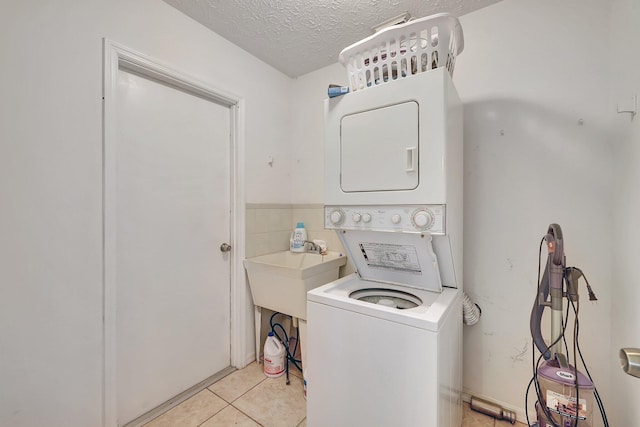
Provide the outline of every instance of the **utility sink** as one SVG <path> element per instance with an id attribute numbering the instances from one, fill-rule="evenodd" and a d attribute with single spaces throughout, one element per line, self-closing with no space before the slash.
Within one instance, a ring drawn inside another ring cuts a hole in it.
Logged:
<path id="1" fill-rule="evenodd" d="M 337 252 L 329 252 L 325 255 L 310 253 L 292 253 L 288 251 L 284 251 L 246 259 L 243 263 L 248 274 L 249 283 L 254 301 L 254 305 L 287 314 L 299 319 L 306 320 L 306 293 L 312 289 L 338 279 L 339 267 L 346 264 L 346 257 Z"/>

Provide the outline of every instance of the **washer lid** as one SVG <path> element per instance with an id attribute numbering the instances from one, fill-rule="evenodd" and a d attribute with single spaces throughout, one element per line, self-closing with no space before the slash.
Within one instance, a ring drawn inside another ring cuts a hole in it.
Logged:
<path id="1" fill-rule="evenodd" d="M 437 259 L 432 247 L 432 236 L 428 233 L 417 233 L 359 230 L 337 230 L 339 236 L 360 277 L 365 280 L 377 282 L 390 283 L 438 292 L 442 292 L 442 283 L 439 271 Z"/>

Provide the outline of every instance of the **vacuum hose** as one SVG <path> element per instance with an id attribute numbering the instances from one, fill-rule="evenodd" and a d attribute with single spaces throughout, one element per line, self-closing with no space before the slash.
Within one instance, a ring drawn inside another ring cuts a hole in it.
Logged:
<path id="1" fill-rule="evenodd" d="M 549 360 L 551 357 L 551 353 L 544 340 L 541 329 L 541 325 L 542 317 L 544 312 L 545 306 L 539 303 L 539 300 L 546 301 L 549 295 L 549 279 L 548 268 L 545 269 L 540 286 L 540 295 L 536 295 L 530 317 L 530 330 L 535 345 L 543 356 L 545 360 Z"/>

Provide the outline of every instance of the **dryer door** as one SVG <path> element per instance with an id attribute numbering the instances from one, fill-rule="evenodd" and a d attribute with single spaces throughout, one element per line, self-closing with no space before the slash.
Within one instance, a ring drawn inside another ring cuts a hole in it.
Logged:
<path id="1" fill-rule="evenodd" d="M 412 190 L 418 187 L 419 181 L 418 163 L 419 155 L 419 107 L 417 102 L 410 101 L 394 105 L 373 109 L 344 116 L 341 121 L 340 161 L 341 177 L 341 189 L 345 192 L 394 191 L 405 190 Z"/>

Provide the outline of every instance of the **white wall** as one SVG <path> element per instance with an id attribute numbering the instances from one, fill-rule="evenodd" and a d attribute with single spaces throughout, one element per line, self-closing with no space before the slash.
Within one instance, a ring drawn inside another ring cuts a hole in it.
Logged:
<path id="1" fill-rule="evenodd" d="M 457 62 L 455 82 L 465 105 L 465 217 L 464 228 L 465 290 L 483 307 L 483 317 L 478 325 L 464 329 L 464 385 L 467 392 L 488 396 L 518 410 L 524 407 L 524 392 L 531 373 L 531 345 L 529 329 L 529 316 L 536 292 L 538 245 L 549 224 L 554 222 L 562 225 L 568 264 L 582 268 L 599 299 L 598 303 L 590 303 L 582 283 L 580 312 L 581 348 L 603 399 L 610 396 L 611 350 L 607 344 L 610 331 L 611 293 L 612 152 L 606 131 L 610 117 L 608 62 L 597 53 L 609 52 L 608 23 L 610 3 L 605 0 L 536 1 L 506 0 L 460 18 L 465 34 L 465 50 Z"/>
<path id="2" fill-rule="evenodd" d="M 0 425 L 16 427 L 49 426 L 99 426 L 102 422 L 102 180 L 102 37 L 106 37 L 141 52 L 214 86 L 243 97 L 246 102 L 246 194 L 248 202 L 290 202 L 288 138 L 289 108 L 286 95 L 290 90 L 292 80 L 227 42 L 159 0 L 106 0 L 49 2 L 51 1 L 4 2 L 0 16 L 0 55 L 2 59 L 0 117 L 0 361 Z M 252 351 L 253 335 L 247 332 L 247 348 Z M 272 168 L 267 165 L 268 154 L 277 159 Z M 246 324 L 253 325 L 249 309 Z"/>
<path id="3" fill-rule="evenodd" d="M 618 349 L 624 347 L 640 348 L 640 323 L 638 317 L 640 302 L 640 287 L 638 283 L 638 273 L 635 267 L 640 257 L 640 228 L 637 224 L 640 213 L 640 194 L 637 187 L 640 182 L 640 122 L 636 116 L 632 122 L 630 114 L 618 114 L 614 120 L 616 179 L 612 191 L 615 198 L 613 228 L 615 239 L 613 250 L 613 279 L 611 289 L 613 301 L 611 337 L 612 390 L 616 397 L 607 399 L 613 410 L 608 411 L 611 425 L 620 426 L 640 425 L 640 379 L 626 375 L 618 366 Z M 637 48 L 640 37 L 640 6 L 636 0 L 613 0 L 611 44 L 612 84 L 612 105 L 624 101 L 634 95 L 640 95 L 640 53 Z"/>
<path id="4" fill-rule="evenodd" d="M 465 289 L 484 309 L 481 323 L 464 329 L 464 384 L 466 392 L 487 396 L 523 413 L 525 388 L 531 376 L 531 343 L 528 317 L 536 292 L 538 245 L 549 224 L 557 221 L 564 230 L 568 263 L 583 268 L 600 301 L 590 304 L 581 288 L 581 347 L 602 396 L 609 396 L 611 350 L 601 342 L 608 340 L 611 314 L 611 282 L 612 152 L 606 132 L 611 108 L 609 104 L 608 30 L 609 2 L 605 0 L 530 1 L 507 0 L 461 17 L 465 38 L 465 50 L 458 59 L 454 80 L 465 107 L 465 218 L 464 227 Z M 293 203 L 322 202 L 322 164 L 322 105 L 328 83 L 346 83 L 345 70 L 338 63 L 298 78 L 295 84 L 294 177 Z"/>
<path id="5" fill-rule="evenodd" d="M 102 374 L 101 189 L 101 121 L 102 37 L 107 37 L 156 58 L 202 80 L 246 98 L 246 194 L 248 203 L 323 203 L 322 103 L 329 83 L 346 83 L 344 71 L 338 63 L 292 81 L 158 0 L 105 0 L 52 2 L 13 2 L 0 13 L 0 53 L 3 59 L 0 112 L 0 332 L 0 425 L 92 426 L 101 424 Z M 583 268 L 600 299 L 597 304 L 587 302 L 582 289 L 581 324 L 583 350 L 606 405 L 617 405 L 617 425 L 635 425 L 640 381 L 620 374 L 615 353 L 623 345 L 640 346 L 639 330 L 627 327 L 640 299 L 634 273 L 636 232 L 631 226 L 640 203 L 633 184 L 638 181 L 638 123 L 623 123 L 622 144 L 616 147 L 616 191 L 612 191 L 612 155 L 605 131 L 612 104 L 609 100 L 609 48 L 613 46 L 614 71 L 627 70 L 620 79 L 614 74 L 614 94 L 638 91 L 637 67 L 640 61 L 629 43 L 638 38 L 638 9 L 633 0 L 614 0 L 612 17 L 609 0 L 505 1 L 462 17 L 467 47 L 459 59 L 454 79 L 465 105 L 465 289 L 484 307 L 481 324 L 465 328 L 465 388 L 501 401 L 513 408 L 523 408 L 523 393 L 530 374 L 529 310 L 534 297 L 538 242 L 550 222 L 559 222 L 566 235 L 568 262 Z M 612 254 L 617 255 L 615 280 L 611 286 Z M 611 243 L 610 224 L 616 225 L 617 246 Z M 612 349 L 607 340 L 613 315 Z M 609 45 L 609 17 L 615 28 Z M 609 376 L 616 388 L 615 400 L 610 391 Z"/>
<path id="6" fill-rule="evenodd" d="M 292 143 L 292 203 L 324 203 L 324 101 L 327 97 L 327 89 L 329 84 L 348 85 L 346 71 L 340 64 L 337 63 L 299 77 L 294 80 L 292 103 L 291 139 Z"/>

